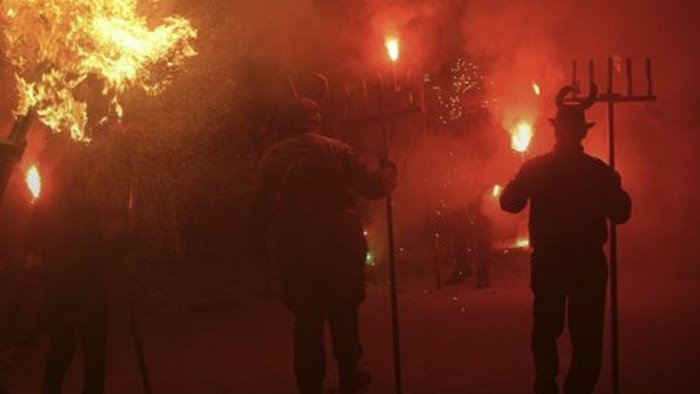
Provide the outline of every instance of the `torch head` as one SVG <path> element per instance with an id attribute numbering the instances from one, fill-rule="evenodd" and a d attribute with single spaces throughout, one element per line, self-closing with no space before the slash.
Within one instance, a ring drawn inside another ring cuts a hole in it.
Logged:
<path id="1" fill-rule="evenodd" d="M 586 122 L 585 111 L 593 105 L 597 97 L 597 88 L 595 84 L 591 84 L 591 89 L 589 97 L 584 100 L 573 102 L 565 102 L 565 99 L 568 94 L 574 92 L 575 88 L 571 86 L 566 86 L 561 89 L 556 99 L 558 109 L 555 119 L 550 119 L 555 129 L 555 136 L 558 142 L 562 143 L 573 142 L 579 142 L 586 137 L 588 130 L 594 126 L 594 123 Z"/>

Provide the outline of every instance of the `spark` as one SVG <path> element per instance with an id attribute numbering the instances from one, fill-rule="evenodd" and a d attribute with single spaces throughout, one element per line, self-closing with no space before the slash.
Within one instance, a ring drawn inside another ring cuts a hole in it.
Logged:
<path id="1" fill-rule="evenodd" d="M 441 123 L 446 124 L 460 119 L 464 114 L 464 106 L 463 101 L 467 94 L 473 91 L 480 89 L 483 83 L 484 77 L 477 65 L 463 58 L 459 58 L 449 70 L 449 77 L 444 86 L 438 86 L 438 102 L 442 110 L 439 116 Z"/>
<path id="2" fill-rule="evenodd" d="M 540 86 L 536 82 L 532 82 L 532 87 L 534 92 L 536 96 L 541 96 L 541 90 Z"/>

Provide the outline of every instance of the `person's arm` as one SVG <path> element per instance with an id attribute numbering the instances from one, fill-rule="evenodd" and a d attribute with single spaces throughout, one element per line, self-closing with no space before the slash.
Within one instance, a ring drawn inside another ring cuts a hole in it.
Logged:
<path id="1" fill-rule="evenodd" d="M 523 210 L 526 206 L 530 196 L 529 175 L 528 177 L 529 168 L 526 164 L 507 185 L 500 196 L 500 205 L 503 210 L 510 213 L 517 213 Z"/>
<path id="2" fill-rule="evenodd" d="M 621 186 L 621 179 L 618 173 L 615 171 L 613 178 L 611 192 L 609 196 L 607 214 L 610 220 L 615 224 L 622 224 L 628 221 L 631 216 L 631 200 L 629 195 Z"/>
<path id="3" fill-rule="evenodd" d="M 389 161 L 382 160 L 379 169 L 371 172 L 355 152 L 352 148 L 347 147 L 341 154 L 341 162 L 346 180 L 354 191 L 364 198 L 371 200 L 375 200 L 383 198 L 390 194 L 395 188 L 397 184 L 397 170 L 395 164 Z"/>

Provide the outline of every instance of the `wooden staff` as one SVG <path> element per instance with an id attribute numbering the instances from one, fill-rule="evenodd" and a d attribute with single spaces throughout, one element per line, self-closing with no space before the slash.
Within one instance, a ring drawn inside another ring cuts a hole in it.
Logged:
<path id="1" fill-rule="evenodd" d="M 26 148 L 27 142 L 26 137 L 35 116 L 33 111 L 30 110 L 28 114 L 17 118 L 14 124 L 8 139 L 0 141 L 0 200 L 4 194 L 15 166 L 21 159 Z"/>
<path id="2" fill-rule="evenodd" d="M 610 224 L 610 282 L 611 304 L 611 356 L 612 362 L 611 381 L 613 394 L 619 394 L 619 309 L 618 290 L 617 227 L 612 221 Z M 616 167 L 615 144 L 614 100 L 609 100 L 607 104 L 608 116 L 609 150 L 609 163 L 613 171 Z M 607 92 L 608 96 L 613 97 L 613 58 L 608 58 L 608 69 Z"/>
<path id="3" fill-rule="evenodd" d="M 392 195 L 388 194 L 386 198 L 387 231 L 388 233 L 388 249 L 390 280 L 390 290 L 393 340 L 393 355 L 395 375 L 395 390 L 396 394 L 402 394 L 401 354 L 400 349 L 400 327 L 398 307 L 395 252 L 394 217 Z M 388 129 L 385 119 L 382 123 L 383 153 L 382 161 L 389 162 L 389 142 Z M 380 107 L 383 111 L 384 105 L 384 77 L 379 73 L 379 95 Z"/>

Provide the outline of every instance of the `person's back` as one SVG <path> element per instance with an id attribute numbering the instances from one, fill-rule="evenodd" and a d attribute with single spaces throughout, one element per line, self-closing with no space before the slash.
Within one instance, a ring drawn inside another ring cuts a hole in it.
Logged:
<path id="1" fill-rule="evenodd" d="M 503 207 L 506 211 L 515 212 L 522 210 L 526 202 L 523 196 L 530 196 L 530 237 L 532 247 L 581 246 L 600 246 L 607 241 L 607 218 L 617 222 L 624 222 L 629 216 L 629 207 L 624 196 L 619 195 L 619 178 L 609 166 L 600 160 L 584 153 L 582 148 L 557 146 L 553 152 L 531 159 L 525 164 L 512 185 L 504 191 L 501 201 Z"/>
<path id="2" fill-rule="evenodd" d="M 263 158 L 253 200 L 251 255 L 253 262 L 260 263 L 266 251 L 274 266 L 281 268 L 284 300 L 294 315 L 295 367 L 298 389 L 301 394 L 321 394 L 326 368 L 323 334 L 325 322 L 329 322 L 333 339 L 333 352 L 338 364 L 341 393 L 355 392 L 369 383 L 369 376 L 357 367 L 362 354 L 359 332 L 357 309 L 364 296 L 364 264 L 366 248 L 361 219 L 356 206 L 357 196 L 377 200 L 392 191 L 396 182 L 396 170 L 392 163 L 384 163 L 378 171 L 369 171 L 347 144 L 318 134 L 321 117 L 317 104 L 313 100 L 298 96 L 292 85 L 295 100 L 287 117 L 289 129 L 287 138 L 271 148 Z"/>
<path id="3" fill-rule="evenodd" d="M 372 199 L 382 198 L 392 187 L 394 180 L 383 172 L 371 173 L 362 165 L 352 149 L 346 143 L 310 132 L 290 137 L 271 148 L 262 160 L 259 187 L 260 192 L 256 200 L 257 210 L 264 212 L 270 246 L 285 275 L 306 274 L 308 270 L 340 270 L 339 274 L 349 274 L 349 269 L 360 270 L 366 247 L 359 213 L 357 209 L 357 196 Z"/>

